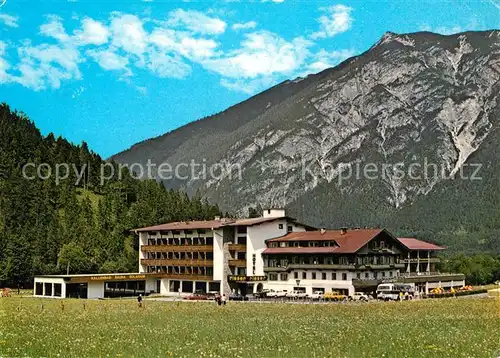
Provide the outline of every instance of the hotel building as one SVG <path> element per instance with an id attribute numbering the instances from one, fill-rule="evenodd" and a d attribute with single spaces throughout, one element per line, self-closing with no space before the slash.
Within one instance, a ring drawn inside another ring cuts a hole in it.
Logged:
<path id="1" fill-rule="evenodd" d="M 463 275 L 442 274 L 435 271 L 439 260 L 434 254 L 445 248 L 411 238 L 397 238 L 384 229 L 361 229 L 319 230 L 296 221 L 280 209 L 268 209 L 258 218 L 238 219 L 218 218 L 207 221 L 175 222 L 132 230 L 139 236 L 139 273 L 132 274 L 84 275 L 56 275 L 35 277 L 35 296 L 96 298 L 155 293 L 180 296 L 196 292 L 216 291 L 228 295 L 232 292 L 247 294 L 265 289 L 284 291 L 300 290 L 310 294 L 314 291 L 338 291 L 350 295 L 357 291 L 374 291 L 379 283 L 397 281 L 413 283 L 421 292 L 426 292 L 435 287 L 459 287 L 465 284 Z"/>

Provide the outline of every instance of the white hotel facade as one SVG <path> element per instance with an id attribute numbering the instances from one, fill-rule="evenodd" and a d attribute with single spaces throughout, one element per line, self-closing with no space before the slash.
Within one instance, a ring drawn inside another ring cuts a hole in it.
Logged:
<path id="1" fill-rule="evenodd" d="M 97 298 L 156 293 L 167 296 L 181 296 L 196 292 L 216 291 L 228 295 L 233 292 L 248 294 L 264 289 L 304 291 L 309 294 L 317 290 L 325 292 L 336 291 L 351 295 L 356 291 L 373 291 L 380 282 L 401 281 L 413 283 L 423 293 L 435 287 L 459 287 L 465 284 L 463 274 L 443 274 L 436 272 L 436 263 L 440 260 L 433 254 L 444 248 L 412 238 L 396 238 L 385 229 L 318 230 L 310 226 L 299 223 L 280 209 L 268 209 L 258 218 L 239 219 L 217 218 L 207 221 L 175 222 L 132 230 L 139 236 L 139 272 L 134 274 L 82 275 L 65 275 L 39 276 L 35 278 L 35 295 L 49 297 L 74 297 Z"/>

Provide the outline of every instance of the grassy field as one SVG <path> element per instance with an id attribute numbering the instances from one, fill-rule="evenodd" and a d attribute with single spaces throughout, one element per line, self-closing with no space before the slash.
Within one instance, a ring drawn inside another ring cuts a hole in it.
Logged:
<path id="1" fill-rule="evenodd" d="M 500 301 L 496 299 L 446 299 L 406 302 L 355 304 L 327 304 L 321 305 L 297 304 L 233 303 L 221 308 L 210 302 L 160 302 L 146 301 L 143 308 L 139 308 L 133 300 L 113 300 L 99 301 L 59 300 L 12 297 L 0 299 L 0 357 L 24 356 L 37 357 L 117 357 L 346 357 L 491 357 L 500 347 Z"/>

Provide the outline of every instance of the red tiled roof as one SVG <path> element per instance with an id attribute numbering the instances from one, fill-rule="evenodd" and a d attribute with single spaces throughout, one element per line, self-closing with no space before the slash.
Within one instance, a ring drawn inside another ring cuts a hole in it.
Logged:
<path id="1" fill-rule="evenodd" d="M 442 250 L 447 248 L 440 246 L 413 238 L 397 238 L 398 242 L 399 241 L 406 247 L 410 250 Z"/>
<path id="2" fill-rule="evenodd" d="M 133 231 L 141 232 L 150 231 L 157 231 L 180 230 L 208 229 L 215 228 L 219 228 L 229 223 L 226 219 L 226 221 L 222 220 L 197 221 L 175 222 L 168 223 L 159 225 L 135 229 Z"/>
<path id="3" fill-rule="evenodd" d="M 268 248 L 263 251 L 263 254 L 320 254 L 337 253 L 339 247 L 335 246 L 333 247 L 298 247 L 272 248 Z"/>
<path id="4" fill-rule="evenodd" d="M 250 226 L 266 222 L 270 222 L 272 221 L 286 219 L 299 225 L 305 226 L 307 228 L 313 228 L 307 225 L 296 223 L 294 218 L 286 216 L 281 216 L 279 217 L 260 217 L 256 218 L 234 219 L 223 218 L 219 220 L 200 221 L 196 221 L 174 222 L 153 226 L 135 229 L 131 231 L 139 232 L 152 231 L 184 230 L 204 229 L 219 228 L 225 226 Z"/>
<path id="5" fill-rule="evenodd" d="M 354 253 L 360 249 L 379 234 L 385 230 L 383 229 L 352 229 L 345 232 L 341 230 L 327 230 L 323 233 L 319 231 L 293 232 L 281 237 L 268 240 L 267 242 L 299 241 L 334 241 L 340 246 L 336 247 L 326 247 L 326 249 L 335 250 L 327 252 L 344 253 Z M 297 251 L 292 251 L 296 253 L 302 252 L 307 253 L 303 248 L 294 247 Z M 321 247 L 316 247 L 316 249 L 323 248 Z M 265 250 L 264 253 L 268 253 Z"/>

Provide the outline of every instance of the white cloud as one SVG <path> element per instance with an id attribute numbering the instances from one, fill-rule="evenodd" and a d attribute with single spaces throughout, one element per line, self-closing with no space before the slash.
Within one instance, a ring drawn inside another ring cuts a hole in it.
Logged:
<path id="1" fill-rule="evenodd" d="M 104 50 L 87 50 L 86 54 L 94 59 L 98 63 L 100 67 L 106 70 L 124 71 L 126 76 L 130 76 L 132 74 L 129 68 L 127 67 L 129 63 L 129 59 L 127 57 L 119 55 L 112 50 L 108 49 Z"/>
<path id="2" fill-rule="evenodd" d="M 0 14 L 0 25 L 2 22 L 5 26 L 12 27 L 16 28 L 19 27 L 18 22 L 19 18 L 18 17 L 6 14 Z"/>
<path id="3" fill-rule="evenodd" d="M 113 47 L 121 48 L 127 52 L 141 57 L 146 50 L 148 38 L 147 34 L 143 27 L 143 22 L 136 15 L 122 14 L 115 14 L 111 21 L 112 43 Z"/>
<path id="4" fill-rule="evenodd" d="M 322 71 L 325 69 L 333 67 L 350 57 L 354 56 L 357 52 L 352 49 L 337 50 L 329 52 L 323 49 L 315 55 L 312 61 L 306 68 L 305 74 L 317 73 Z"/>
<path id="5" fill-rule="evenodd" d="M 7 46 L 4 42 L 0 40 L 0 84 L 3 83 L 9 82 L 9 76 L 6 71 L 10 68 L 10 64 L 2 57 L 5 55 Z"/>
<path id="6" fill-rule="evenodd" d="M 66 32 L 62 23 L 60 17 L 53 15 L 48 16 L 49 22 L 46 23 L 40 26 L 40 33 L 45 36 L 52 37 L 62 42 L 66 42 L 66 41 L 70 40 L 70 36 Z"/>
<path id="7" fill-rule="evenodd" d="M 174 52 L 194 61 L 199 61 L 213 56 L 217 53 L 215 51 L 218 45 L 214 40 L 203 38 L 194 38 L 189 33 L 172 30 L 171 29 L 157 28 L 152 33 L 149 38 L 151 43 L 155 45 L 159 50 L 170 52 Z"/>
<path id="8" fill-rule="evenodd" d="M 169 13 L 167 21 L 162 22 L 129 14 L 112 13 L 108 23 L 87 17 L 82 19 L 76 30 L 66 31 L 61 18 L 52 15 L 40 28 L 40 33 L 59 41 L 56 45 L 47 44 L 33 45 L 28 41 L 17 45 L 19 60 L 11 65 L 6 61 L 6 44 L 0 41 L 0 83 L 16 82 L 33 89 L 58 88 L 63 80 L 81 79 L 79 64 L 87 59 L 96 62 L 102 70 L 118 72 L 121 80 L 129 82 L 138 67 L 156 77 L 181 79 L 191 75 L 193 63 L 220 75 L 220 84 L 228 89 L 251 94 L 275 84 L 279 81 L 331 67 L 354 54 L 354 50 L 325 51 L 310 53 L 316 44 L 302 37 L 287 39 L 268 31 L 254 31 L 243 33 L 239 47 L 225 51 L 216 36 L 226 31 L 227 24 L 210 11 L 206 14 L 196 11 L 187 11 L 178 9 Z M 322 11 L 328 12 L 319 19 L 322 28 L 311 37 L 318 38 L 333 36 L 350 28 L 352 21 L 350 14 L 352 10 L 344 5 L 336 5 Z M 234 31 L 254 29 L 257 25 L 255 21 L 232 24 Z M 157 25 L 151 31 L 146 30 L 148 23 Z"/>
<path id="9" fill-rule="evenodd" d="M 286 74 L 294 71 L 301 66 L 308 53 L 308 47 L 312 44 L 302 38 L 297 38 L 290 42 L 283 39 L 277 35 L 266 31 L 261 31 L 244 35 L 247 39 L 241 43 L 241 48 L 231 52 L 220 58 L 207 60 L 203 63 L 205 67 L 226 77 L 235 78 L 254 78 L 260 76 L 267 76 L 279 73 Z"/>
<path id="10" fill-rule="evenodd" d="M 178 56 L 171 56 L 164 53 L 156 50 L 152 50 L 149 54 L 149 61 L 147 67 L 154 73 L 161 77 L 178 78 L 184 78 L 191 73 L 191 67 L 178 58 Z"/>
<path id="11" fill-rule="evenodd" d="M 345 32 L 351 28 L 353 21 L 351 14 L 353 9 L 350 7 L 343 5 L 336 5 L 326 8 L 322 9 L 326 14 L 321 16 L 318 20 L 320 27 L 319 31 L 312 34 L 311 38 L 315 39 L 322 38 L 332 37 L 338 34 Z"/>
<path id="12" fill-rule="evenodd" d="M 81 74 L 79 70 L 78 64 L 84 61 L 81 57 L 79 52 L 75 48 L 57 45 L 51 45 L 43 44 L 36 46 L 32 46 L 29 42 L 18 48 L 18 54 L 20 59 L 20 63 L 16 68 L 21 75 L 11 76 L 12 80 L 32 89 L 38 90 L 50 87 L 55 88 L 59 88 L 62 80 L 77 79 L 81 79 Z"/>
<path id="13" fill-rule="evenodd" d="M 194 33 L 216 35 L 224 33 L 226 28 L 226 23 L 223 21 L 217 18 L 210 17 L 201 12 L 189 10 L 187 11 L 181 9 L 177 9 L 169 13 L 169 18 L 166 24 L 170 26 L 181 27 Z"/>
<path id="14" fill-rule="evenodd" d="M 75 37 L 79 45 L 88 45 L 86 44 L 101 45 L 107 43 L 110 33 L 108 29 L 102 22 L 96 21 L 90 18 L 84 18 L 82 21 L 82 29 L 75 31 Z"/>
<path id="15" fill-rule="evenodd" d="M 232 29 L 235 30 L 246 30 L 255 28 L 257 25 L 258 24 L 254 21 L 248 21 L 250 22 L 241 23 L 237 23 L 233 24 Z"/>

